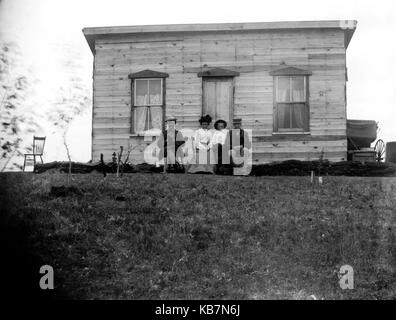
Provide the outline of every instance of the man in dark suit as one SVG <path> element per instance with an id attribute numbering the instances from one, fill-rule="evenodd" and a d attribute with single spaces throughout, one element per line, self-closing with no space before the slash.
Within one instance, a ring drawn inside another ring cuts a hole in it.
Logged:
<path id="1" fill-rule="evenodd" d="M 166 129 L 162 133 L 158 140 L 158 146 L 160 149 L 160 153 L 159 158 L 164 160 L 164 172 L 173 171 L 177 171 L 180 164 L 177 163 L 176 158 L 177 149 L 186 142 L 181 132 L 176 129 L 177 118 L 169 116 L 165 121 L 166 123 Z"/>
<path id="2" fill-rule="evenodd" d="M 228 137 L 227 138 L 226 143 L 232 151 L 231 153 L 234 155 L 231 159 L 231 163 L 233 167 L 243 166 L 243 163 L 239 163 L 242 158 L 244 157 L 245 149 L 251 150 L 252 144 L 249 135 L 246 131 L 242 129 L 242 118 L 234 118 L 233 121 L 233 129 L 229 131 Z M 238 161 L 234 160 L 238 159 Z"/>

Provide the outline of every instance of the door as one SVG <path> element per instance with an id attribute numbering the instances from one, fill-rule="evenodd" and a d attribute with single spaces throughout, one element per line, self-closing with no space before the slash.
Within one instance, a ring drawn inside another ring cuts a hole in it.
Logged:
<path id="1" fill-rule="evenodd" d="M 233 115 L 233 78 L 229 77 L 225 77 L 221 78 L 203 78 L 203 105 L 202 114 L 204 115 L 209 114 L 212 118 L 214 122 L 220 119 L 227 121 L 228 127 L 232 124 L 231 123 Z"/>

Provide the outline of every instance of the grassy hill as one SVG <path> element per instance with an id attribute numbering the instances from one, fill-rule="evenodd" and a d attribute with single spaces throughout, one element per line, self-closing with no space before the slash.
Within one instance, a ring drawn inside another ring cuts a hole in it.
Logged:
<path id="1" fill-rule="evenodd" d="M 66 184 L 66 174 L 48 172 L 41 174 L 6 173 L 0 175 L 2 214 L 1 242 L 8 257 L 7 270 L 24 274 L 18 281 L 18 288 L 26 293 L 37 292 L 40 264 L 48 264 L 54 267 L 56 291 L 38 292 L 39 297 L 104 299 L 202 299 L 307 299 L 311 294 L 320 299 L 396 299 L 395 267 L 396 263 L 396 241 L 395 224 L 396 202 L 396 178 L 324 177 L 324 185 L 311 184 L 308 177 L 237 177 L 173 174 L 128 174 L 118 179 L 111 174 L 106 178 L 97 173 L 72 175 L 76 192 L 64 195 L 51 193 L 51 187 Z M 342 290 L 339 285 L 338 271 L 345 263 L 355 268 L 354 290 Z"/>

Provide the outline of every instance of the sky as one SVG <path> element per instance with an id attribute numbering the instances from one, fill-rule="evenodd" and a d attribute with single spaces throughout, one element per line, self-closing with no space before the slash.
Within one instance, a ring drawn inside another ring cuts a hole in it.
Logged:
<path id="1" fill-rule="evenodd" d="M 184 0 L 113 0 L 109 1 L 99 0 L 0 0 L 0 40 L 17 42 L 23 54 L 25 66 L 31 69 L 37 79 L 35 86 L 34 107 L 36 113 L 43 115 L 43 119 L 54 95 L 65 80 L 65 71 L 62 62 L 70 51 L 80 62 L 79 76 L 91 87 L 92 83 L 92 65 L 93 57 L 82 33 L 82 28 L 96 26 L 199 23 L 320 20 L 358 20 L 357 28 L 347 51 L 348 82 L 347 87 L 347 119 L 359 119 L 376 120 L 379 124 L 378 137 L 386 141 L 396 141 L 396 87 L 394 79 L 396 72 L 396 2 L 389 0 L 301 0 L 297 1 L 289 0 L 268 1 L 260 0 L 229 1 L 207 0 L 194 1 Z M 70 144 L 72 159 L 76 161 L 89 161 L 91 154 L 91 109 L 87 111 L 75 120 L 69 130 L 67 138 Z M 45 161 L 66 160 L 66 154 L 58 132 L 43 120 L 43 133 L 47 138 Z"/>

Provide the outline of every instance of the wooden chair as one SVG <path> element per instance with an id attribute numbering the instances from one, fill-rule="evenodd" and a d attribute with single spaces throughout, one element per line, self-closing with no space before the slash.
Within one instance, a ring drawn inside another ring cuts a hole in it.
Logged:
<path id="1" fill-rule="evenodd" d="M 40 157 L 41 161 L 42 164 L 44 162 L 43 161 L 42 157 L 45 144 L 46 137 L 38 137 L 34 136 L 33 139 L 33 152 L 29 154 L 25 154 L 24 164 L 23 169 L 24 173 L 26 170 L 26 166 L 33 166 L 33 171 L 36 164 L 36 156 Z"/>

